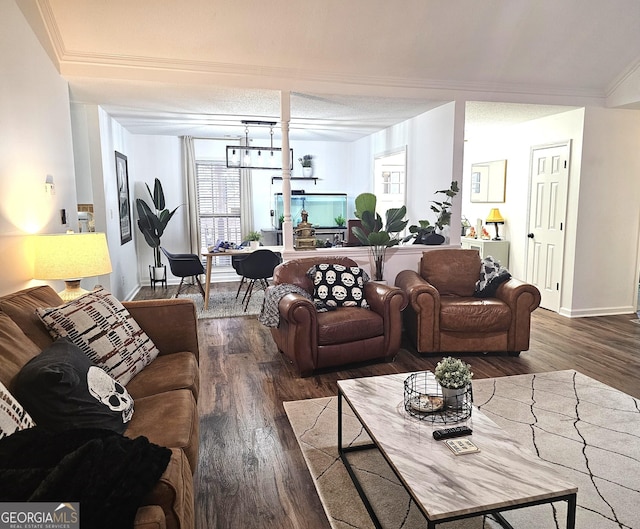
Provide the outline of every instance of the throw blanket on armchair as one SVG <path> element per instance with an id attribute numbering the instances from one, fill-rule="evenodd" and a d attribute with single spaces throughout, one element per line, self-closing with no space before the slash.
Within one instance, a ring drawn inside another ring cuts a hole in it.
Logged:
<path id="1" fill-rule="evenodd" d="M 0 501 L 80 502 L 80 527 L 103 528 L 131 528 L 138 508 L 145 497 L 153 488 L 167 467 L 171 454 L 169 449 L 152 444 L 144 437 L 130 439 L 109 430 L 83 429 L 54 433 L 36 427 L 18 432 L 0 440 Z"/>
<path id="2" fill-rule="evenodd" d="M 268 327 L 278 327 L 280 318 L 278 305 L 281 299 L 286 295 L 290 293 L 299 294 L 312 301 L 313 299 L 307 291 L 295 285 L 283 283 L 273 286 L 267 290 L 261 312 L 258 319 L 262 324 Z"/>

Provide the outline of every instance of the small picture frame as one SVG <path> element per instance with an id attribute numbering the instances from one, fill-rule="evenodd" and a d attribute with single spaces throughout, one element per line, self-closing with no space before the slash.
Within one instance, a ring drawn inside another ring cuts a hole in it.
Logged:
<path id="1" fill-rule="evenodd" d="M 118 201 L 119 218 L 121 245 L 122 245 L 132 240 L 132 227 L 128 175 L 128 161 L 125 155 L 115 151 L 115 161 L 117 185 Z"/>

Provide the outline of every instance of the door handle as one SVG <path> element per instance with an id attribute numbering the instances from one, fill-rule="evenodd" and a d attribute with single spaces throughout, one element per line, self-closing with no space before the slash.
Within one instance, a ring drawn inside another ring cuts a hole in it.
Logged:
<path id="1" fill-rule="evenodd" d="M 533 233 L 529 233 L 528 235 L 528 239 L 529 238 L 533 239 L 534 238 L 534 234 Z"/>

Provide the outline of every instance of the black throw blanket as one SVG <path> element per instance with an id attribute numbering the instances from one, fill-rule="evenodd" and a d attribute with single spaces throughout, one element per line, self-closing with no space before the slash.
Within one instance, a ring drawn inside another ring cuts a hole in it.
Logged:
<path id="1" fill-rule="evenodd" d="M 144 437 L 130 439 L 109 430 L 83 429 L 54 433 L 36 427 L 18 432 L 0 440 L 0 501 L 65 502 L 80 502 L 80 526 L 84 529 L 117 528 L 131 528 L 138 508 L 145 497 L 153 488 L 167 467 L 171 454 L 171 450 L 151 443 Z"/>

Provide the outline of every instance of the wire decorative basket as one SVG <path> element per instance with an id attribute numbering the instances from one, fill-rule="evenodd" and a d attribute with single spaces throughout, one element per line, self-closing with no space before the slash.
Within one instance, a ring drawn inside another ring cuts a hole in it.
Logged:
<path id="1" fill-rule="evenodd" d="M 410 415 L 420 420 L 441 424 L 447 424 L 459 422 L 467 419 L 471 416 L 473 403 L 472 388 L 471 383 L 466 387 L 455 390 L 448 388 L 444 388 L 440 385 L 431 371 L 412 373 L 404 381 L 404 409 Z"/>

